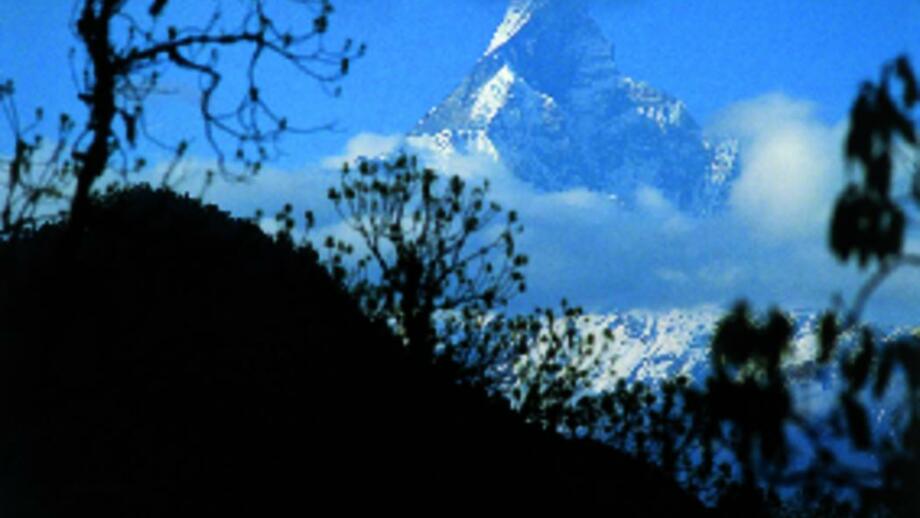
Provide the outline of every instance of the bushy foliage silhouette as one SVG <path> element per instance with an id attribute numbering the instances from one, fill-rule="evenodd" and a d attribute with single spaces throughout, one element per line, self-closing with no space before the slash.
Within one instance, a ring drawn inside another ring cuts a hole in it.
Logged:
<path id="1" fill-rule="evenodd" d="M 911 200 L 920 204 L 920 171 L 913 162 L 918 150 L 915 111 L 920 91 L 908 59 L 903 56 L 884 67 L 879 83 L 864 83 L 852 108 L 844 155 L 857 172 L 838 198 L 829 229 L 829 248 L 843 263 L 854 258 L 859 268 L 872 272 L 848 307 L 839 307 L 827 312 L 820 321 L 819 349 L 811 362 L 818 368 L 837 368 L 844 382 L 833 410 L 818 423 L 793 408 L 789 386 L 790 374 L 781 368 L 782 355 L 789 347 L 791 329 L 788 319 L 775 309 L 765 322 L 759 322 L 742 303 L 720 323 L 712 345 L 713 372 L 704 390 L 691 395 L 697 403 L 693 417 L 707 423 L 701 440 L 727 447 L 741 473 L 739 490 L 724 497 L 724 508 L 737 511 L 765 505 L 764 491 L 776 488 L 798 489 L 806 504 L 798 512 L 838 514 L 917 516 L 920 512 L 920 374 L 920 343 L 915 335 L 883 340 L 873 326 L 861 320 L 862 311 L 874 292 L 897 268 L 920 265 L 917 255 L 903 250 L 908 218 L 893 193 L 894 177 L 906 167 L 912 176 Z M 867 406 L 896 398 L 894 429 L 874 434 Z M 830 447 L 834 440 L 845 441 L 853 450 L 873 453 L 880 464 L 877 473 L 838 457 Z M 791 450 L 787 434 L 795 428 L 810 448 L 808 466 L 789 467 Z M 839 490 L 858 496 L 858 508 L 834 498 Z M 904 388 L 891 395 L 891 382 L 900 370 Z M 790 512 L 790 508 L 774 504 L 774 512 Z M 852 344 L 841 351 L 840 342 Z"/>
<path id="2" fill-rule="evenodd" d="M 163 190 L 139 188 L 106 194 L 91 204 L 92 218 L 78 247 L 65 246 L 67 225 L 46 225 L 15 243 L 0 244 L 0 342 L 0 404 L 7 423 L 2 430 L 2 481 L 11 490 L 0 495 L 3 514 L 53 516 L 91 511 L 96 515 L 293 514 L 329 505 L 350 507 L 358 500 L 381 506 L 439 508 L 462 495 L 462 505 L 614 505 L 625 513 L 699 513 L 702 509 L 660 472 L 598 444 L 567 439 L 525 424 L 503 401 L 486 397 L 480 390 L 462 386 L 410 354 L 386 326 L 373 323 L 317 262 L 316 253 L 264 235 L 253 223 L 233 219 L 215 207 Z"/>
<path id="3" fill-rule="evenodd" d="M 920 256 L 904 249 L 906 226 L 905 208 L 894 201 L 893 178 L 907 168 L 911 178 L 911 201 L 920 207 L 920 169 L 915 161 L 920 145 L 918 140 L 916 111 L 920 95 L 920 88 L 909 60 L 903 56 L 884 66 L 879 83 L 864 83 L 852 110 L 845 154 L 861 171 L 838 199 L 830 231 L 830 247 L 843 262 L 856 255 L 860 267 L 874 269 L 845 315 L 830 313 L 825 317 L 822 333 L 822 360 L 831 357 L 842 333 L 853 330 L 861 335 L 858 349 L 839 363 L 848 385 L 840 396 L 840 404 L 850 437 L 855 447 L 875 451 L 881 460 L 881 483 L 859 486 L 862 503 L 868 511 L 912 517 L 920 514 L 920 392 L 920 340 L 914 335 L 880 343 L 870 326 L 860 322 L 863 308 L 877 287 L 899 267 L 920 266 Z M 901 414 L 891 437 L 875 437 L 871 434 L 866 411 L 858 395 L 871 391 L 875 400 L 884 396 L 897 369 L 901 371 L 906 383 L 898 407 Z"/>
<path id="4" fill-rule="evenodd" d="M 481 358 L 474 363 L 482 365 L 494 362 L 488 328 L 500 322 L 493 317 L 516 294 L 526 288 L 523 270 L 528 258 L 516 250 L 514 237 L 524 231 L 514 210 L 504 212 L 500 205 L 488 198 L 489 182 L 471 186 L 459 176 L 442 177 L 432 169 L 421 166 L 417 158 L 401 155 L 392 159 L 360 160 L 353 166 L 343 165 L 339 187 L 330 189 L 328 196 L 345 223 L 358 237 L 356 244 L 329 236 L 324 243 L 327 264 L 332 274 L 344 282 L 371 318 L 389 322 L 413 352 L 431 359 L 440 348 L 448 358 L 456 352 L 471 360 L 469 353 L 475 348 Z M 347 258 L 355 252 L 359 257 Z"/>
<path id="5" fill-rule="evenodd" d="M 582 309 L 563 300 L 559 311 L 548 308 L 538 308 L 532 313 L 510 318 L 501 339 L 503 343 L 514 344 L 513 370 L 498 380 L 514 408 L 530 421 L 568 437 L 586 437 L 616 449 L 644 462 L 657 466 L 669 473 L 690 493 L 710 500 L 723 491 L 730 478 L 726 465 L 713 469 L 714 448 L 702 439 L 702 430 L 708 422 L 703 417 L 703 402 L 699 392 L 691 389 L 689 377 L 681 376 L 661 380 L 653 386 L 640 382 L 629 383 L 612 370 L 617 344 L 610 329 L 595 330 Z"/>

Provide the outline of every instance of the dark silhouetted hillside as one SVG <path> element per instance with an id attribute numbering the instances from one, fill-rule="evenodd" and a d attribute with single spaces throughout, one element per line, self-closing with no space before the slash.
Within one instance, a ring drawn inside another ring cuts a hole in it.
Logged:
<path id="1" fill-rule="evenodd" d="M 76 245 L 64 246 L 64 226 L 47 226 L 17 245 L 0 246 L 0 398 L 5 425 L 0 429 L 0 515 L 102 515 L 134 516 L 217 515 L 293 516 L 335 505 L 344 508 L 422 508 L 434 513 L 497 502 L 523 507 L 597 504 L 624 515 L 697 515 L 702 508 L 662 474 L 596 443 L 569 441 L 526 425 L 503 404 L 454 383 L 430 367 L 415 364 L 385 329 L 370 324 L 309 253 L 275 242 L 250 223 L 233 219 L 216 208 L 167 192 L 141 188 L 109 194 L 96 202 L 90 228 Z"/>

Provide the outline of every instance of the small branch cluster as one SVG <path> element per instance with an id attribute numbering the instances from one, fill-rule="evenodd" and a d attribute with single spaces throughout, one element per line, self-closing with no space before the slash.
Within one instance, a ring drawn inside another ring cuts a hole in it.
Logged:
<path id="1" fill-rule="evenodd" d="M 199 108 L 207 141 L 217 156 L 219 172 L 236 177 L 227 166 L 228 149 L 220 137 L 226 137 L 236 144 L 231 157 L 242 163 L 246 172 L 257 172 L 262 161 L 269 156 L 267 145 L 275 144 L 284 133 L 309 133 L 329 126 L 297 127 L 265 100 L 259 75 L 259 65 L 272 58 L 284 62 L 307 77 L 317 81 L 332 94 L 337 95 L 340 88 L 330 86 L 347 74 L 352 60 L 364 54 L 364 45 L 354 47 L 350 39 L 337 49 L 327 49 L 323 37 L 328 29 L 333 8 L 329 0 L 295 1 L 312 19 L 312 26 L 298 30 L 287 29 L 277 16 L 270 16 L 265 0 L 250 0 L 241 21 L 230 29 L 220 28 L 223 12 L 217 6 L 208 21 L 200 26 L 167 26 L 164 32 L 158 24 L 168 1 L 153 2 L 148 12 L 153 23 L 145 23 L 122 8 L 123 2 L 87 2 L 75 28 L 83 41 L 103 23 L 117 23 L 125 37 L 109 56 L 100 61 L 94 58 L 91 46 L 87 45 L 90 58 L 84 68 L 83 78 L 98 76 L 101 70 L 113 76 L 116 90 L 116 112 L 124 131 L 115 138 L 133 146 L 139 133 L 178 153 L 185 144 L 167 145 L 150 133 L 143 104 L 152 94 L 160 93 L 160 82 L 167 69 L 176 69 L 197 78 L 200 92 Z M 214 98 L 224 81 L 224 75 L 219 66 L 221 53 L 225 49 L 244 50 L 247 56 L 244 74 L 245 86 L 237 102 L 228 109 L 219 108 Z M 82 81 L 80 98 L 92 102 L 93 82 Z M 105 10 L 108 3 L 113 5 L 111 11 Z"/>
<path id="2" fill-rule="evenodd" d="M 6 181 L 2 188 L 2 208 L 0 214 L 0 240 L 16 240 L 24 233 L 60 215 L 54 208 L 62 211 L 70 192 L 69 188 L 74 172 L 74 162 L 67 157 L 66 152 L 73 135 L 75 124 L 66 113 L 59 118 L 56 137 L 50 147 L 45 145 L 44 136 L 36 131 L 44 118 L 44 111 L 38 108 L 30 122 L 24 124 L 14 100 L 15 86 L 10 79 L 0 85 L 0 108 L 14 141 L 12 158 L 0 158 L 0 171 L 5 173 Z"/>
<path id="3" fill-rule="evenodd" d="M 353 170 L 347 163 L 343 168 L 339 187 L 330 189 L 328 196 L 349 228 L 359 236 L 361 255 L 352 266 L 344 258 L 360 248 L 330 236 L 325 243 L 330 268 L 339 279 L 345 281 L 371 317 L 390 321 L 411 346 L 431 354 L 439 341 L 457 331 L 458 319 L 469 320 L 481 317 L 526 289 L 523 270 L 528 258 L 515 249 L 515 236 L 523 231 L 514 211 L 504 211 L 499 204 L 488 200 L 489 183 L 471 187 L 457 175 L 444 180 L 432 170 L 420 167 L 416 158 L 403 155 L 391 160 L 360 160 Z"/>

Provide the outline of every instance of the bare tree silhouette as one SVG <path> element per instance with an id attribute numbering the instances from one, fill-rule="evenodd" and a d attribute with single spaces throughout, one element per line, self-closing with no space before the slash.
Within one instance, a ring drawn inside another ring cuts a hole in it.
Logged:
<path id="1" fill-rule="evenodd" d="M 36 129 L 44 114 L 39 109 L 33 123 L 23 124 L 13 102 L 13 84 L 10 80 L 0 87 L 0 103 L 16 141 L 11 160 L 3 164 L 6 177 L 2 232 L 12 236 L 38 221 L 41 203 L 49 199 L 66 200 L 72 229 L 80 229 L 87 224 L 91 190 L 102 175 L 110 171 L 123 175 L 144 167 L 146 161 L 135 152 L 140 139 L 172 154 L 173 164 L 164 175 L 164 183 L 189 149 L 188 140 L 153 134 L 149 122 L 155 115 L 145 108 L 151 97 L 165 93 L 160 85 L 165 74 L 182 75 L 198 85 L 198 104 L 205 138 L 216 157 L 216 169 L 207 171 L 206 184 L 216 175 L 235 181 L 255 174 L 272 155 L 272 147 L 285 134 L 310 133 L 330 127 L 329 123 L 307 127 L 295 125 L 263 94 L 262 66 L 271 61 L 284 63 L 307 78 L 323 85 L 332 95 L 340 92 L 335 84 L 349 72 L 351 61 L 364 54 L 364 45 L 354 45 L 350 39 L 330 49 L 325 41 L 334 7 L 329 0 L 289 0 L 285 2 L 243 1 L 237 22 L 224 24 L 225 4 L 216 3 L 209 19 L 187 20 L 169 14 L 174 4 L 168 0 L 153 0 L 144 11 L 140 2 L 125 0 L 77 0 L 71 29 L 81 48 L 70 53 L 78 100 L 86 107 L 86 118 L 81 121 L 62 114 L 56 142 L 49 153 L 40 153 L 43 142 Z M 237 73 L 221 62 L 221 51 L 232 51 L 246 56 L 246 66 Z M 284 5 L 312 22 L 300 27 L 279 14 L 277 5 Z M 241 75 L 242 91 L 229 93 L 227 77 Z M 237 97 L 236 103 L 218 102 L 217 97 Z"/>

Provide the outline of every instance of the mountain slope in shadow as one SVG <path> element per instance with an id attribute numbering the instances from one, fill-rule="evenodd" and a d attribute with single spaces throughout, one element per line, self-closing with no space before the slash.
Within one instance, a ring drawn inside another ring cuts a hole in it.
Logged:
<path id="1" fill-rule="evenodd" d="M 625 514 L 696 515 L 703 509 L 662 473 L 596 443 L 568 440 L 527 425 L 502 402 L 456 384 L 432 367 L 415 363 L 386 329 L 367 321 L 344 291 L 330 279 L 311 252 L 273 241 L 250 223 L 171 192 L 136 187 L 97 199 L 92 224 L 76 245 L 66 246 L 64 226 L 48 225 L 18 244 L 0 244 L 0 403 L 6 424 L 0 431 L 0 514 L 7 516 L 62 516 L 90 510 L 95 515 L 294 515 L 327 507 L 422 508 L 437 512 L 495 504 L 523 506 L 598 504 Z"/>

